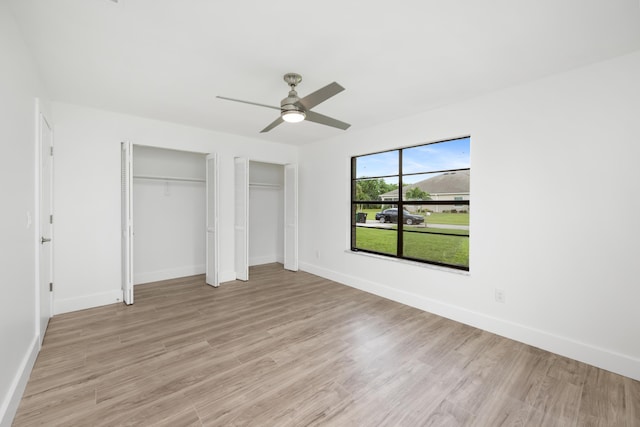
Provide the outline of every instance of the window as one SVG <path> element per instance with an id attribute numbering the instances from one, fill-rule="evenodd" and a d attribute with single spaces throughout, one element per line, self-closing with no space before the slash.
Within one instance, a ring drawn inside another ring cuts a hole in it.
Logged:
<path id="1" fill-rule="evenodd" d="M 465 137 L 404 148 L 352 157 L 351 162 L 351 250 L 368 252 L 469 271 L 470 164 L 470 137 Z"/>

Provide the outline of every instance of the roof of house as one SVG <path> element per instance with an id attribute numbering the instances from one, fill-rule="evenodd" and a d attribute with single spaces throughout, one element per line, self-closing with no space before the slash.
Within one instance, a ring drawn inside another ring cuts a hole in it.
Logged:
<path id="1" fill-rule="evenodd" d="M 469 193 L 470 185 L 470 170 L 460 171 L 448 172 L 408 185 L 403 188 L 403 193 L 410 189 L 417 187 L 430 194 L 457 193 Z M 380 195 L 380 197 L 398 197 L 398 189 Z"/>

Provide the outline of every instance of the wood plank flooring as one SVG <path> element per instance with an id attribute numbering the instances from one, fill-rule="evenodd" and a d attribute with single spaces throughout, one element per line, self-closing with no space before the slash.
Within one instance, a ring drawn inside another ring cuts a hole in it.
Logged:
<path id="1" fill-rule="evenodd" d="M 112 305 L 53 317 L 13 426 L 108 426 L 131 425 L 176 426 L 301 426 L 640 426 L 640 386 L 639 382 L 323 279 L 306 273 L 284 271 L 279 263 L 251 268 L 249 282 L 226 284 L 216 289 L 206 286 L 202 275 L 136 286 L 134 306 Z"/>

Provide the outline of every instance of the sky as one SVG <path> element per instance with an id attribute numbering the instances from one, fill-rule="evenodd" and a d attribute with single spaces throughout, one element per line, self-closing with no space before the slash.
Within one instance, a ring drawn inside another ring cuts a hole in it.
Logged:
<path id="1" fill-rule="evenodd" d="M 423 172 L 430 172 L 454 169 L 470 168 L 470 137 L 406 148 L 403 151 L 403 174 Z M 356 177 L 378 177 L 398 174 L 398 150 L 374 154 L 357 157 L 356 164 Z M 407 176 L 403 178 L 403 183 L 414 183 L 438 174 L 423 175 Z M 398 183 L 397 178 L 388 178 L 384 181 L 391 183 Z"/>

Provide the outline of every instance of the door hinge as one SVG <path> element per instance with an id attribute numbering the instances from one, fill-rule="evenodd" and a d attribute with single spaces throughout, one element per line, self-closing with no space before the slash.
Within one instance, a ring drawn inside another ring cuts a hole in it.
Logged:
<path id="1" fill-rule="evenodd" d="M 49 284 L 49 289 L 51 293 L 53 290 L 53 284 L 51 281 Z"/>
<path id="2" fill-rule="evenodd" d="M 50 154 L 52 157 L 54 153 L 54 149 L 53 146 L 50 146 Z"/>
<path id="3" fill-rule="evenodd" d="M 53 224 L 53 215 L 50 215 L 50 224 Z"/>

